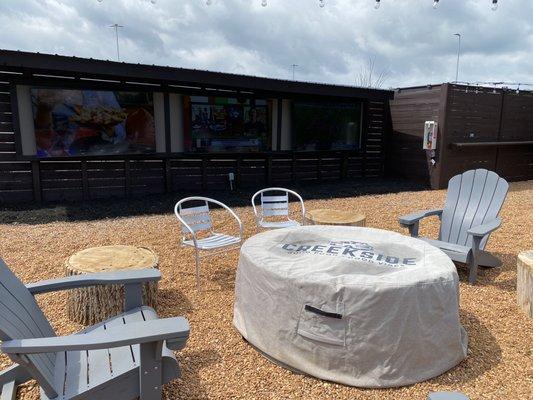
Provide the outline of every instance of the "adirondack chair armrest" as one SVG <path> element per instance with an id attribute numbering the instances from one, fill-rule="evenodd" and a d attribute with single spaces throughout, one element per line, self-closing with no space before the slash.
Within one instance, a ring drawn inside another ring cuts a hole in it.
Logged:
<path id="1" fill-rule="evenodd" d="M 495 219 L 481 225 L 476 226 L 468 230 L 468 234 L 469 234 L 475 237 L 482 237 L 490 233 L 500 227 L 501 223 L 501 219 L 497 216 Z"/>
<path id="2" fill-rule="evenodd" d="M 414 224 L 418 222 L 422 219 L 431 216 L 437 215 L 440 217 L 443 211 L 442 209 L 432 209 L 430 210 L 420 211 L 407 215 L 403 216 L 399 218 L 399 223 L 403 226 L 409 226 Z"/>
<path id="3" fill-rule="evenodd" d="M 174 341 L 186 341 L 189 335 L 189 324 L 186 318 L 179 317 L 144 321 L 128 324 L 127 327 L 123 326 L 111 327 L 105 330 L 94 331 L 83 334 L 75 334 L 66 336 L 11 340 L 2 342 L 0 349 L 6 354 L 33 354 L 53 352 L 93 350 L 119 347 L 138 344 L 160 342 L 165 340 Z"/>
<path id="4" fill-rule="evenodd" d="M 132 285 L 161 280 L 161 273 L 158 269 L 152 268 L 145 269 L 132 270 L 116 272 L 105 272 L 92 274 L 80 275 L 42 281 L 26 285 L 26 287 L 33 295 L 44 293 L 98 285 L 109 285 L 113 284 L 122 285 Z"/>

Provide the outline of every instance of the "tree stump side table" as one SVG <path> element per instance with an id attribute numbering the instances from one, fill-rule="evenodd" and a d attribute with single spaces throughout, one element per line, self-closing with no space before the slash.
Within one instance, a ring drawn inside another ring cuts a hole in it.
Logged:
<path id="1" fill-rule="evenodd" d="M 520 253 L 517 258 L 517 296 L 518 304 L 521 310 L 526 313 L 529 317 L 533 318 L 533 250 L 529 250 Z"/>
<path id="2" fill-rule="evenodd" d="M 353 226 L 357 226 L 364 227 L 366 224 L 366 217 L 363 213 L 339 210 L 331 209 L 317 209 L 306 212 L 306 222 L 311 225 L 330 225 Z"/>
<path id="3" fill-rule="evenodd" d="M 66 276 L 90 273 L 117 271 L 128 269 L 158 268 L 158 258 L 154 252 L 148 249 L 131 246 L 115 245 L 89 248 L 78 252 L 69 257 L 65 263 Z M 124 308 L 124 289 L 122 285 L 103 285 L 77 289 L 68 291 L 67 309 L 68 317 L 74 321 L 86 325 L 92 325 L 123 312 Z M 156 308 L 157 304 L 157 282 L 151 282 L 143 285 L 143 304 Z"/>

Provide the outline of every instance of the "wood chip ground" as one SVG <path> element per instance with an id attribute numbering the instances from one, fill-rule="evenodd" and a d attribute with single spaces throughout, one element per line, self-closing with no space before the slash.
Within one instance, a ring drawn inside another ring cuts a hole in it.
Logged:
<path id="1" fill-rule="evenodd" d="M 518 310 L 516 296 L 516 260 L 518 252 L 533 248 L 533 181 L 512 183 L 509 194 L 501 214 L 503 225 L 490 239 L 488 248 L 504 261 L 503 268 L 481 271 L 477 286 L 468 286 L 465 266 L 459 266 L 461 319 L 469 335 L 469 354 L 467 359 L 455 368 L 429 381 L 401 388 L 381 390 L 364 390 L 327 382 L 293 373 L 269 362 L 244 341 L 232 325 L 234 280 L 239 252 L 207 258 L 202 264 L 203 293 L 197 294 L 195 284 L 193 251 L 178 246 L 180 231 L 171 209 L 167 214 L 78 222 L 56 222 L 30 225 L 16 224 L 0 224 L 0 255 L 25 283 L 63 276 L 65 259 L 75 252 L 91 246 L 118 244 L 141 246 L 153 249 L 158 254 L 163 278 L 160 284 L 159 311 L 162 317 L 184 315 L 191 322 L 191 336 L 186 348 L 177 354 L 183 370 L 183 377 L 165 386 L 164 399 L 425 399 L 429 391 L 460 390 L 474 399 L 533 399 L 533 321 Z M 416 210 L 434 208 L 443 204 L 446 191 L 424 191 L 305 201 L 308 209 L 329 207 L 365 212 L 368 226 L 406 233 L 396 222 L 399 216 Z M 82 328 L 67 319 L 65 307 L 66 293 L 41 295 L 37 298 L 59 334 L 68 334 Z M 255 233 L 251 207 L 235 208 L 245 224 L 247 237 Z M 38 388 L 32 381 L 19 389 L 19 399 L 39 399 Z M 438 229 L 438 219 L 430 218 L 421 225 L 421 234 L 436 236 Z M 215 213 L 218 226 L 226 226 L 229 222 L 218 209 Z M 0 367 L 6 367 L 11 362 L 4 356 L 0 356 Z"/>

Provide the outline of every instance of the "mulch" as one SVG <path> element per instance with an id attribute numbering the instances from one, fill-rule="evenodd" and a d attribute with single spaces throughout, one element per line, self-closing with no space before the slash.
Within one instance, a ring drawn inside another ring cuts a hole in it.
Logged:
<path id="1" fill-rule="evenodd" d="M 185 349 L 177 353 L 183 372 L 183 377 L 165 386 L 164 397 L 168 399 L 425 399 L 430 391 L 449 390 L 462 391 L 473 399 L 533 399 L 533 321 L 518 310 L 516 299 L 516 256 L 521 251 L 533 248 L 533 181 L 513 183 L 501 214 L 503 225 L 489 240 L 488 249 L 502 259 L 504 264 L 502 268 L 481 270 L 476 286 L 468 286 L 466 267 L 459 265 L 460 285 L 460 317 L 469 337 L 468 358 L 455 368 L 431 380 L 401 388 L 378 390 L 360 389 L 323 381 L 291 372 L 268 361 L 243 340 L 232 324 L 234 281 L 238 258 L 238 251 L 204 259 L 201 266 L 203 292 L 196 292 L 193 251 L 179 247 L 180 230 L 170 207 L 166 210 L 148 210 L 145 216 L 140 209 L 134 216 L 124 215 L 120 202 L 107 205 L 105 218 L 64 218 L 65 210 L 60 206 L 46 208 L 47 212 L 29 209 L 0 213 L 0 256 L 25 283 L 63 276 L 65 259 L 75 252 L 91 246 L 119 244 L 148 247 L 157 253 L 163 277 L 159 287 L 159 314 L 163 317 L 184 315 L 191 323 L 191 336 Z M 438 207 L 444 203 L 445 191 L 424 190 L 330 198 L 324 196 L 306 201 L 306 208 L 331 208 L 362 211 L 367 215 L 367 226 L 407 233 L 396 223 L 399 216 L 417 210 Z M 38 300 L 59 335 L 71 333 L 83 328 L 67 319 L 65 293 L 38 295 Z M 247 237 L 256 233 L 251 208 L 243 203 L 234 208 L 245 224 Z M 39 399 L 38 388 L 33 381 L 20 387 L 19 399 Z M 438 230 L 438 219 L 433 217 L 421 224 L 421 234 L 436 237 Z M 230 220 L 219 210 L 214 210 L 217 226 L 232 229 Z M 0 369 L 11 363 L 5 356 L 0 356 Z"/>

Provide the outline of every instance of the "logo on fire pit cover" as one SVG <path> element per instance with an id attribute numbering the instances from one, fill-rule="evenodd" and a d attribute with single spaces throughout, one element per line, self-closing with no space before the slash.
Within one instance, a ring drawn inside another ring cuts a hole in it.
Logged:
<path id="1" fill-rule="evenodd" d="M 383 252 L 376 251 L 373 246 L 366 242 L 348 241 L 331 241 L 326 244 L 318 244 L 286 243 L 277 245 L 290 254 L 313 254 L 331 256 L 338 256 L 355 260 L 393 267 L 399 267 L 411 265 L 416 265 L 416 259 L 412 257 L 403 257 L 396 255 L 383 254 Z"/>

